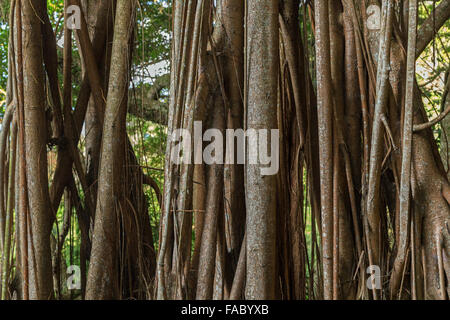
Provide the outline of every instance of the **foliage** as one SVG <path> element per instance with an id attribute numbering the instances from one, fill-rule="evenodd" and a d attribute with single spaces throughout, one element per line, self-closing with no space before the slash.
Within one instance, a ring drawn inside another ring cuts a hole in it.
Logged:
<path id="1" fill-rule="evenodd" d="M 450 58 L 449 54 L 450 50 L 450 20 L 448 20 L 441 29 L 436 32 L 436 37 L 423 52 L 417 61 L 416 68 L 416 75 L 423 94 L 423 100 L 429 119 L 433 118 L 444 110 L 441 110 L 442 98 L 445 85 L 445 73 L 449 70 Z M 423 22 L 431 13 L 433 9 L 433 1 L 423 1 L 419 9 L 419 22 Z M 440 144 L 442 133 L 442 126 L 438 124 L 433 127 L 435 137 Z M 440 3 L 437 1 L 436 6 Z"/>

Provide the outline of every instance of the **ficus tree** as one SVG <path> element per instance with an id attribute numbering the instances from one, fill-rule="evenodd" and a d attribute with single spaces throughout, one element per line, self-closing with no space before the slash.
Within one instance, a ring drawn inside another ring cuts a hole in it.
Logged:
<path id="1" fill-rule="evenodd" d="M 446 299 L 450 297 L 450 221 L 449 148 L 449 36 L 450 0 L 430 1 L 404 0 L 313 0 L 195 0 L 149 1 L 127 0 L 13 0 L 1 2 L 0 38 L 9 45 L 0 47 L 0 103 L 2 110 L 0 141 L 0 290 L 2 299 L 262 299 Z M 70 264 L 79 266 L 78 291 L 67 292 L 65 268 Z M 252 140 L 250 132 L 278 132 L 269 139 Z M 277 172 L 263 173 L 270 161 L 276 161 Z M 256 153 L 258 161 L 249 161 Z"/>

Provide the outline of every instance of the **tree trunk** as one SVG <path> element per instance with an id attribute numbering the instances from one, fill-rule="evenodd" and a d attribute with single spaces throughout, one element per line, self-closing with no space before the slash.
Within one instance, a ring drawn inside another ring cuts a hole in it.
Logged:
<path id="1" fill-rule="evenodd" d="M 111 71 L 103 132 L 101 157 L 99 173 L 99 188 L 94 228 L 90 265 L 87 283 L 86 299 L 110 299 L 119 298 L 118 268 L 117 261 L 119 253 L 116 235 L 119 230 L 118 226 L 121 198 L 121 182 L 124 172 L 124 163 L 126 147 L 125 138 L 125 119 L 127 107 L 127 96 L 129 76 L 129 45 L 132 31 L 135 1 L 119 0 L 117 6 L 111 62 Z"/>
<path id="2" fill-rule="evenodd" d="M 43 12 L 42 1 L 32 4 L 28 1 L 22 1 L 23 9 L 23 48 L 24 62 L 23 67 L 24 77 L 25 139 L 27 166 L 27 178 L 30 222 L 28 254 L 30 265 L 29 273 L 30 279 L 30 299 L 51 299 L 53 295 L 50 237 L 52 216 L 48 188 L 47 158 L 46 154 L 47 134 L 45 112 L 45 100 L 43 59 L 41 33 L 41 17 Z"/>
<path id="3" fill-rule="evenodd" d="M 247 129 L 277 129 L 277 96 L 278 52 L 278 1 L 270 0 L 259 1 L 252 0 L 248 1 L 247 61 L 248 86 L 247 103 Z M 247 164 L 246 171 L 246 200 L 247 216 L 246 220 L 247 248 L 247 271 L 245 295 L 246 299 L 274 299 L 276 282 L 276 248 L 275 244 L 276 220 L 276 176 L 261 176 L 260 165 Z M 251 145 L 258 142 L 250 141 Z M 260 197 L 263 193 L 266 197 Z M 270 141 L 269 144 L 277 141 Z"/>

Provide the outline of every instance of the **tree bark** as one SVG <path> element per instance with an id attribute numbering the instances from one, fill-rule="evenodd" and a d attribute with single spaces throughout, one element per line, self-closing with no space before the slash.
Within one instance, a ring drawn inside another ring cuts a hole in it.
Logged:
<path id="1" fill-rule="evenodd" d="M 248 88 L 247 103 L 247 129 L 277 129 L 277 96 L 278 52 L 279 39 L 278 34 L 278 0 L 266 0 L 262 1 L 250 0 L 248 4 L 247 59 Z M 260 166 L 247 164 L 246 171 L 246 200 L 247 216 L 246 220 L 247 248 L 247 278 L 245 293 L 246 299 L 274 299 L 276 282 L 276 248 L 275 244 L 276 226 L 276 176 L 261 176 Z M 249 143 L 256 143 L 256 140 Z"/>
<path id="2" fill-rule="evenodd" d="M 135 1 L 119 0 L 117 6 L 111 62 L 111 71 L 103 132 L 101 159 L 99 173 L 99 186 L 90 265 L 87 283 L 86 299 L 112 299 L 120 297 L 117 279 L 118 271 L 117 261 L 118 257 L 118 245 L 116 236 L 118 229 L 119 208 L 121 189 L 121 180 L 124 170 L 123 166 L 126 147 L 125 140 L 125 119 L 127 107 L 127 97 L 129 77 L 129 67 L 130 55 L 129 44 L 133 27 Z"/>
<path id="3" fill-rule="evenodd" d="M 333 118 L 333 106 L 331 80 L 329 20 L 329 4 L 328 0 L 315 1 L 316 41 L 316 63 L 317 95 L 318 123 L 320 154 L 320 173 L 321 195 L 321 212 L 322 236 L 323 290 L 324 298 L 330 301 L 333 297 L 332 269 L 333 253 L 333 190 L 333 132 L 332 128 Z"/>
<path id="4" fill-rule="evenodd" d="M 28 254 L 30 261 L 30 299 L 49 299 L 53 297 L 53 290 L 50 243 L 50 238 L 52 215 L 48 188 L 47 155 L 46 151 L 47 135 L 45 112 L 45 102 L 43 58 L 43 50 L 41 36 L 41 23 L 43 11 L 42 3 L 36 2 L 32 4 L 28 1 L 22 1 L 23 9 L 23 19 L 24 91 L 25 139 L 27 166 L 27 178 L 30 221 L 30 244 L 28 248 Z"/>

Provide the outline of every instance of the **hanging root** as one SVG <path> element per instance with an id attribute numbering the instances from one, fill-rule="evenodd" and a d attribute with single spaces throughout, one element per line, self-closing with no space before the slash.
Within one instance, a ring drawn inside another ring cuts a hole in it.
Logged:
<path id="1" fill-rule="evenodd" d="M 441 231 L 441 235 L 442 239 L 438 244 L 438 252 L 439 270 L 439 274 L 441 289 L 442 298 L 445 299 L 445 298 L 449 299 L 450 295 L 450 227 L 448 221 L 446 221 L 444 226 Z M 444 295 L 447 294 L 447 297 Z"/>

